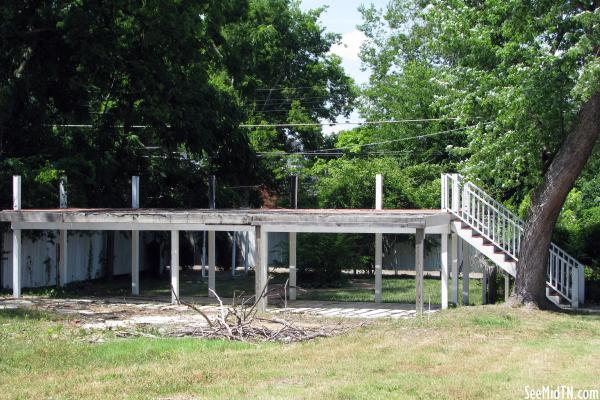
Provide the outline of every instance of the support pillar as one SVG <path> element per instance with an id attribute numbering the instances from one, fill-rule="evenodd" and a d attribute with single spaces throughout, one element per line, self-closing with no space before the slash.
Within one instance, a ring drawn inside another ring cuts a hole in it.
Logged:
<path id="1" fill-rule="evenodd" d="M 255 293 L 257 300 L 257 310 L 264 312 L 268 304 L 267 294 L 268 288 L 267 282 L 268 274 L 268 234 L 261 226 L 256 226 L 255 230 L 256 244 L 256 259 L 255 282 Z"/>
<path id="2" fill-rule="evenodd" d="M 179 299 L 179 230 L 171 230 L 171 261 L 170 265 L 171 271 L 171 284 L 172 300 L 172 304 L 177 304 Z"/>
<path id="3" fill-rule="evenodd" d="M 59 286 L 64 287 L 68 282 L 68 235 L 67 230 L 60 230 L 59 233 Z"/>
<path id="4" fill-rule="evenodd" d="M 59 280 L 58 285 L 63 288 L 68 282 L 68 234 L 67 230 L 59 230 Z M 59 183 L 59 207 L 62 209 L 68 207 L 68 202 L 66 186 L 67 182 L 67 177 L 62 177 Z"/>
<path id="5" fill-rule="evenodd" d="M 442 309 L 448 309 L 448 266 L 449 262 L 448 241 L 448 234 L 444 232 L 441 236 L 441 297 Z"/>
<path id="6" fill-rule="evenodd" d="M 382 303 L 382 233 L 376 233 L 375 236 L 375 303 Z"/>
<path id="7" fill-rule="evenodd" d="M 425 234 L 423 228 L 417 228 L 415 235 L 415 261 L 416 305 L 416 311 L 417 315 L 422 315 L 423 311 L 423 305 L 424 301 L 423 296 L 424 263 L 424 240 Z"/>
<path id="8" fill-rule="evenodd" d="M 208 297 L 216 297 L 210 290 L 215 291 L 215 275 L 216 261 L 215 235 L 215 231 L 208 231 L 208 286 L 209 290 Z"/>
<path id="9" fill-rule="evenodd" d="M 460 246 L 461 248 L 462 270 L 462 301 L 463 305 L 469 305 L 469 297 L 470 275 L 470 258 L 468 254 L 466 258 L 464 255 L 464 246 L 466 242 L 462 241 Z"/>
<path id="10" fill-rule="evenodd" d="M 296 300 L 297 295 L 297 291 L 296 287 L 297 283 L 296 257 L 297 237 L 297 232 L 290 232 L 289 235 L 289 286 L 288 297 L 290 301 Z"/>
<path id="11" fill-rule="evenodd" d="M 237 250 L 237 241 L 238 235 L 237 231 L 233 231 L 232 234 L 232 248 L 231 269 L 231 273 L 232 277 L 235 277 L 236 273 L 236 268 L 237 254 L 236 256 Z"/>
<path id="12" fill-rule="evenodd" d="M 139 248 L 139 230 L 133 230 L 131 233 L 131 258 L 132 256 L 131 265 L 131 279 L 132 295 L 137 297 L 140 293 L 139 276 L 140 263 Z M 139 209 L 139 176 L 132 176 L 131 180 L 132 202 L 132 209 Z"/>
<path id="13" fill-rule="evenodd" d="M 12 250 L 13 272 L 13 297 L 17 298 L 21 296 L 21 273 L 22 269 L 21 248 L 21 229 L 13 229 L 13 245 Z M 21 176 L 13 176 L 13 210 L 21 210 Z"/>
<path id="14" fill-rule="evenodd" d="M 215 275 L 216 261 L 215 235 L 215 231 L 208 231 L 208 297 L 216 297 L 211 291 L 215 291 Z M 209 178 L 209 209 L 216 209 L 216 176 L 212 174 Z"/>
<path id="15" fill-rule="evenodd" d="M 507 273 L 505 273 L 504 276 L 504 298 L 505 302 L 507 302 L 510 296 L 510 275 Z"/>
<path id="16" fill-rule="evenodd" d="M 451 256 L 452 264 L 451 262 L 452 274 L 452 301 L 455 306 L 458 306 L 458 283 L 459 279 L 458 270 L 458 238 L 457 234 L 453 233 L 451 235 Z"/>
<path id="17" fill-rule="evenodd" d="M 375 271 L 375 303 L 381 303 L 382 301 L 382 233 L 375 233 L 375 263 L 374 267 Z M 375 205 L 376 210 L 383 210 L 383 176 L 377 173 L 376 178 Z"/>
<path id="18" fill-rule="evenodd" d="M 139 231 L 134 229 L 131 233 L 131 252 L 132 262 L 131 266 L 132 288 L 132 295 L 137 296 L 140 294 L 139 275 L 140 262 L 139 247 Z"/>

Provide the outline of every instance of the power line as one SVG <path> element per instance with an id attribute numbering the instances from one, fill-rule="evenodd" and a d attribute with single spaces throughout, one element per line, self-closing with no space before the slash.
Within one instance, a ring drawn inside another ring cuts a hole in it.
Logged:
<path id="1" fill-rule="evenodd" d="M 250 128 L 259 128 L 263 127 L 267 128 L 280 127 L 298 127 L 321 126 L 351 125 L 372 125 L 393 124 L 436 121 L 455 120 L 459 118 L 431 118 L 429 119 L 415 119 L 393 120 L 362 121 L 331 122 L 327 123 L 288 123 L 266 124 L 240 124 L 239 127 Z"/>
<path id="2" fill-rule="evenodd" d="M 261 156 L 280 156 L 303 155 L 312 155 L 325 154 L 329 155 L 334 154 L 342 155 L 347 153 L 338 152 L 341 150 L 345 150 L 382 144 L 393 143 L 403 141 L 423 138 L 441 135 L 464 130 L 476 127 L 478 125 L 472 125 L 466 127 L 458 128 L 427 134 L 383 141 L 360 144 L 353 145 L 333 148 L 314 150 L 310 152 L 267 152 L 257 153 Z M 330 153 L 333 151 L 338 151 L 335 153 Z M 492 122 L 487 122 L 484 124 L 488 124 Z"/>

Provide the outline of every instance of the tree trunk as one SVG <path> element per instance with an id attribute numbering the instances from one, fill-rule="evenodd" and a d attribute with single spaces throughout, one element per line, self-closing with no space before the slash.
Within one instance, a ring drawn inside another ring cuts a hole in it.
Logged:
<path id="1" fill-rule="evenodd" d="M 583 104 L 580 110 L 575 128 L 566 138 L 549 167 L 539 187 L 534 191 L 525 224 L 523 237 L 516 268 L 517 272 L 514 291 L 511 297 L 511 305 L 531 305 L 546 309 L 550 305 L 545 295 L 546 270 L 551 238 L 554 227 L 567 195 L 575 183 L 591 153 L 600 131 L 600 91 Z"/>

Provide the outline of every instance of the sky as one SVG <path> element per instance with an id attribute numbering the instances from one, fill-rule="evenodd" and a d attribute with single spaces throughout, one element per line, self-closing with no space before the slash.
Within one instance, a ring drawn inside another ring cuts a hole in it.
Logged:
<path id="1" fill-rule="evenodd" d="M 360 5 L 368 5 L 373 4 L 378 8 L 382 8 L 387 4 L 387 0 L 331 0 L 327 1 L 319 0 L 302 0 L 301 7 L 304 10 L 312 9 L 323 6 L 328 6 L 328 9 L 322 13 L 320 20 L 322 25 L 330 32 L 338 33 L 342 35 L 341 43 L 332 46 L 331 52 L 339 55 L 342 59 L 342 64 L 347 74 L 353 78 L 357 84 L 364 84 L 368 82 L 369 72 L 361 70 L 361 63 L 358 55 L 362 44 L 365 39 L 364 34 L 357 29 L 357 25 L 362 23 L 361 15 L 358 9 Z M 348 129 L 349 126 L 339 126 L 331 127 L 327 126 L 322 130 L 326 133 L 336 132 L 344 129 Z M 347 120 L 356 121 L 360 119 L 357 113 L 353 113 Z M 342 118 L 337 120 L 339 123 L 347 119 Z"/>

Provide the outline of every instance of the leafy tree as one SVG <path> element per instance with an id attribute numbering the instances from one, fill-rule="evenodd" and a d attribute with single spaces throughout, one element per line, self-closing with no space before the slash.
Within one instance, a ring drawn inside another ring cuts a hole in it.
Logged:
<path id="1" fill-rule="evenodd" d="M 392 1 L 383 13 L 372 8 L 364 10 L 365 22 L 364 30 L 372 40 L 363 57 L 381 67 L 374 72 L 389 75 L 391 70 L 401 74 L 414 61 L 433 73 L 433 80 L 444 89 L 436 96 L 435 104 L 442 114 L 464 122 L 479 121 L 478 127 L 467 131 L 467 141 L 463 147 L 453 142 L 455 155 L 468 155 L 461 167 L 464 172 L 480 179 L 504 198 L 518 204 L 534 187 L 525 230 L 525 238 L 520 255 L 515 296 L 516 302 L 545 306 L 544 286 L 547 251 L 553 227 L 566 197 L 588 158 L 598 135 L 600 66 L 598 57 L 600 16 L 596 2 L 520 1 L 506 2 L 498 0 L 468 1 Z"/>

